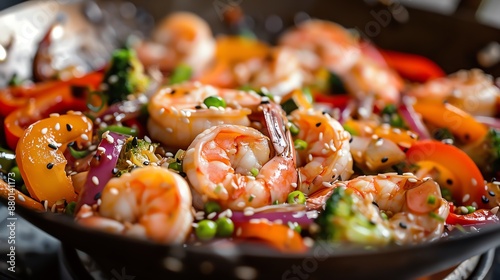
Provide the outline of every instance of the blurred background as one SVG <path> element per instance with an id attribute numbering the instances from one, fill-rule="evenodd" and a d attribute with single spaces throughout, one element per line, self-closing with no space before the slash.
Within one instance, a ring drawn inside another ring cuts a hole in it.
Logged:
<path id="1" fill-rule="evenodd" d="M 30 74 L 28 70 L 36 43 L 50 24 L 60 16 L 61 4 L 73 2 L 84 2 L 80 8 L 66 12 L 61 21 L 80 21 L 89 26 L 89 29 L 69 29 L 63 51 L 66 57 L 80 61 L 83 67 L 95 68 L 104 62 L 112 49 L 125 42 L 131 34 L 138 36 L 147 36 L 156 22 L 169 11 L 188 10 L 195 12 L 210 22 L 215 33 L 231 32 L 231 28 L 223 24 L 222 14 L 227 7 L 239 5 L 245 13 L 245 24 L 254 30 L 261 38 L 272 42 L 285 28 L 312 16 L 333 20 L 347 27 L 354 28 L 383 48 L 421 54 L 433 59 L 449 73 L 465 68 L 480 67 L 496 77 L 500 76 L 500 0 L 409 0 L 393 1 L 389 0 L 313 1 L 291 0 L 285 2 L 264 0 L 156 1 L 137 0 L 125 1 L 96 1 L 75 1 L 69 0 L 41 1 L 0 0 L 0 47 L 8 42 L 10 34 L 30 35 L 16 38 L 14 50 L 19 49 L 16 59 L 0 64 L 0 85 L 15 72 L 27 78 Z M 20 218 L 16 231 L 19 240 L 17 264 L 19 279 L 44 279 L 73 279 L 67 270 L 59 242 Z M 7 209 L 0 203 L 0 279 L 14 279 L 11 274 L 6 273 L 6 239 Z M 498 252 L 493 267 L 486 279 L 500 279 L 500 260 Z M 82 36 L 90 36 L 92 45 L 81 51 Z M 18 13 L 20 7 L 11 7 L 22 2 L 25 7 L 33 6 L 28 13 Z M 100 278 L 97 268 L 92 268 L 93 277 Z M 487 56 L 485 61 L 478 60 L 478 55 Z"/>

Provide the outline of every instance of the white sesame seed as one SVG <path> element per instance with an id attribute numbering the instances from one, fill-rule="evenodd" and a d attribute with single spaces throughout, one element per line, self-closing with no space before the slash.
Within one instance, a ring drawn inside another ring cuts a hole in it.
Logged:
<path id="1" fill-rule="evenodd" d="M 144 140 L 148 143 L 152 143 L 151 140 L 148 136 L 144 136 Z"/>
<path id="2" fill-rule="evenodd" d="M 81 134 L 81 138 L 86 141 L 89 140 L 88 136 L 85 134 Z"/>
<path id="3" fill-rule="evenodd" d="M 111 121 L 112 120 L 114 116 L 110 114 L 108 114 L 104 116 L 103 119 L 105 121 Z"/>
<path id="4" fill-rule="evenodd" d="M 114 143 L 114 139 L 111 135 L 107 135 L 106 138 L 107 142 L 110 143 Z"/>
<path id="5" fill-rule="evenodd" d="M 242 229 L 240 226 L 236 231 L 236 236 L 241 236 L 242 230 Z"/>
<path id="6" fill-rule="evenodd" d="M 328 188 L 332 187 L 332 184 L 328 182 L 323 182 L 322 184 L 323 186 Z"/>
<path id="7" fill-rule="evenodd" d="M 42 128 L 41 132 L 42 134 L 46 134 L 48 130 L 47 128 Z"/>
<path id="8" fill-rule="evenodd" d="M 126 162 L 129 166 L 133 166 L 134 164 L 133 165 L 132 161 L 128 160 L 126 160 Z"/>
<path id="9" fill-rule="evenodd" d="M 497 207 L 495 207 L 490 210 L 495 216 L 498 212 L 499 208 L 499 206 L 495 206 Z"/>
<path id="10" fill-rule="evenodd" d="M 318 139 L 320 140 L 318 141 L 323 141 L 323 132 L 320 132 L 319 135 Z"/>
<path id="11" fill-rule="evenodd" d="M 470 194 L 465 194 L 462 199 L 462 203 L 464 203 L 470 199 Z"/>
<path id="12" fill-rule="evenodd" d="M 244 212 L 244 216 L 251 216 L 255 214 L 254 210 L 250 209 L 245 209 Z"/>
<path id="13" fill-rule="evenodd" d="M 105 151 L 107 150 L 103 147 L 98 147 L 97 150 L 102 152 L 103 153 L 107 152 Z"/>
<path id="14" fill-rule="evenodd" d="M 293 182 L 295 183 L 291 183 L 291 185 L 293 188 L 297 188 L 297 183 Z"/>
<path id="15" fill-rule="evenodd" d="M 169 133 L 172 133 L 173 131 L 173 129 L 169 127 L 166 127 L 166 131 Z"/>
<path id="16" fill-rule="evenodd" d="M 218 214 L 215 212 L 213 212 L 207 215 L 207 219 L 212 219 Z"/>
<path id="17" fill-rule="evenodd" d="M 412 173 L 410 172 L 406 172 L 401 175 L 405 176 L 416 176 Z"/>
<path id="18" fill-rule="evenodd" d="M 382 179 L 386 179 L 388 177 L 384 174 L 378 174 L 377 176 Z"/>
<path id="19" fill-rule="evenodd" d="M 408 181 L 412 183 L 415 183 L 419 181 L 415 178 L 409 178 Z"/>
<path id="20" fill-rule="evenodd" d="M 313 157 L 312 154 L 309 154 L 308 157 L 309 162 L 313 161 Z"/>
<path id="21" fill-rule="evenodd" d="M 237 207 L 239 208 L 243 208 L 245 206 L 245 202 L 241 201 L 237 203 Z"/>
<path id="22" fill-rule="evenodd" d="M 112 155 L 107 155 L 107 158 L 110 160 L 112 160 Z"/>
<path id="23" fill-rule="evenodd" d="M 477 180 L 474 178 L 471 179 L 471 184 L 474 186 L 478 185 L 477 184 Z"/>
<path id="24" fill-rule="evenodd" d="M 17 197 L 18 199 L 19 200 L 23 202 L 25 202 L 25 200 L 24 196 L 23 196 L 20 194 L 19 193 Z"/>
<path id="25" fill-rule="evenodd" d="M 61 115 L 57 113 L 52 113 L 48 116 L 51 117 L 58 117 Z"/>
<path id="26" fill-rule="evenodd" d="M 92 183 L 96 185 L 99 185 L 99 179 L 95 176 L 93 176 L 92 179 Z"/>
<path id="27" fill-rule="evenodd" d="M 472 202 L 471 205 L 472 206 L 476 208 L 477 210 L 478 206 L 476 202 Z"/>
<path id="28" fill-rule="evenodd" d="M 174 156 L 173 153 L 169 152 L 165 153 L 165 156 L 168 157 L 173 157 Z"/>

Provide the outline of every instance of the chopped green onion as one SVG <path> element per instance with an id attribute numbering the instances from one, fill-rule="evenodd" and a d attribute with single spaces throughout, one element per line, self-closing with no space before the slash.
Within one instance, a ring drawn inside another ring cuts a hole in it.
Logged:
<path id="1" fill-rule="evenodd" d="M 288 195 L 287 202 L 290 204 L 305 204 L 306 200 L 305 194 L 300 191 L 293 191 Z"/>
<path id="2" fill-rule="evenodd" d="M 185 64 L 180 64 L 174 69 L 169 81 L 170 86 L 171 85 L 181 83 L 187 81 L 191 78 L 192 74 L 192 68 L 189 66 Z"/>
<path id="3" fill-rule="evenodd" d="M 72 216 L 75 214 L 76 202 L 73 201 L 73 202 L 68 203 L 66 207 L 65 208 L 65 213 Z"/>
<path id="4" fill-rule="evenodd" d="M 208 201 L 204 206 L 205 213 L 209 214 L 212 213 L 219 213 L 221 211 L 221 207 L 217 202 L 213 201 Z"/>
<path id="5" fill-rule="evenodd" d="M 309 87 L 306 87 L 302 89 L 302 92 L 309 103 L 312 104 L 314 100 L 313 101 L 313 96 L 311 91 Z"/>
<path id="6" fill-rule="evenodd" d="M 383 220 L 388 220 L 388 217 L 386 213 L 385 212 L 381 212 L 380 215 Z"/>
<path id="7" fill-rule="evenodd" d="M 476 208 L 472 206 L 466 206 L 467 209 L 469 214 L 475 212 L 476 210 Z"/>
<path id="8" fill-rule="evenodd" d="M 214 192 L 217 194 L 220 193 L 221 189 L 222 191 L 222 186 L 221 185 L 217 185 L 215 189 L 214 188 Z"/>
<path id="9" fill-rule="evenodd" d="M 296 222 L 294 222 L 288 221 L 288 226 L 293 230 L 300 234 L 301 233 L 301 229 L 300 225 Z"/>
<path id="10" fill-rule="evenodd" d="M 444 222 L 445 220 L 445 219 L 433 212 L 429 213 L 429 215 L 430 217 L 435 219 L 441 222 Z"/>
<path id="11" fill-rule="evenodd" d="M 436 197 L 433 195 L 429 195 L 427 199 L 427 204 L 434 205 L 436 202 Z"/>
<path id="12" fill-rule="evenodd" d="M 259 170 L 258 169 L 254 167 L 254 169 L 253 167 L 250 171 L 251 175 L 255 177 L 259 174 Z"/>
<path id="13" fill-rule="evenodd" d="M 329 79 L 330 91 L 333 93 L 345 93 L 347 92 L 343 83 L 343 82 L 339 76 L 335 74 L 330 72 Z"/>
<path id="14" fill-rule="evenodd" d="M 294 146 L 296 150 L 303 150 L 307 149 L 308 145 L 306 141 L 299 139 L 295 139 L 294 142 Z"/>
<path id="15" fill-rule="evenodd" d="M 4 172 L 5 173 L 9 170 L 14 166 L 16 165 L 15 154 L 15 153 L 11 151 L 6 149 L 0 148 L 0 170 Z"/>
<path id="16" fill-rule="evenodd" d="M 286 112 L 287 116 L 288 115 L 293 111 L 299 108 L 293 99 L 294 98 L 289 98 L 291 99 L 288 99 L 282 103 L 281 104 L 282 109 Z"/>
<path id="17" fill-rule="evenodd" d="M 201 220 L 197 225 L 195 232 L 197 237 L 202 240 L 209 240 L 213 238 L 216 234 L 217 230 L 217 225 L 214 221 L 208 220 Z"/>
<path id="18" fill-rule="evenodd" d="M 251 194 L 249 197 L 248 202 L 252 202 L 255 197 L 255 195 Z"/>
<path id="19" fill-rule="evenodd" d="M 17 76 L 17 73 L 14 73 L 11 77 L 8 83 L 9 86 L 18 86 L 22 84 L 22 80 Z"/>
<path id="20" fill-rule="evenodd" d="M 98 130 L 99 135 L 103 135 L 102 134 L 107 131 L 114 132 L 122 134 L 124 134 L 136 137 L 138 136 L 138 131 L 137 129 L 125 126 L 115 125 L 110 125 L 106 127 Z"/>
<path id="21" fill-rule="evenodd" d="M 218 107 L 226 108 L 226 104 L 225 100 L 218 96 L 210 96 L 206 98 L 205 99 L 203 102 L 208 108 L 213 107 L 215 107 L 220 108 Z"/>
<path id="22" fill-rule="evenodd" d="M 181 172 L 182 170 L 182 163 L 178 162 L 171 162 L 168 166 L 168 168 L 176 171 Z"/>
<path id="23" fill-rule="evenodd" d="M 87 107 L 90 111 L 97 112 L 99 112 L 107 103 L 107 98 L 105 94 L 104 96 L 104 93 L 97 91 L 91 91 L 87 96 L 87 104 L 86 102 Z M 99 98 L 99 102 L 100 102 L 98 106 L 94 106 L 93 103 L 94 99 L 93 101 L 94 96 L 100 97 Z M 73 92 L 75 89 L 76 91 L 76 87 L 72 87 Z"/>
<path id="24" fill-rule="evenodd" d="M 74 142 L 73 142 L 69 144 L 68 143 L 68 147 L 71 155 L 72 156 L 76 159 L 81 159 L 85 157 L 90 154 L 90 151 L 86 150 L 77 150 L 73 148 Z"/>
<path id="25" fill-rule="evenodd" d="M 453 200 L 451 190 L 448 188 L 441 188 L 441 191 L 442 197 L 448 201 L 452 202 Z"/>
<path id="26" fill-rule="evenodd" d="M 300 130 L 294 123 L 290 122 L 289 121 L 289 125 L 290 133 L 294 136 L 295 136 L 299 134 Z"/>
<path id="27" fill-rule="evenodd" d="M 216 227 L 217 225 L 216 231 L 216 235 L 220 237 L 229 237 L 233 234 L 234 230 L 234 224 L 232 220 L 226 217 L 221 217 L 216 220 Z"/>
<path id="28" fill-rule="evenodd" d="M 277 200 L 276 199 L 273 203 L 273 205 L 279 205 L 279 201 Z"/>

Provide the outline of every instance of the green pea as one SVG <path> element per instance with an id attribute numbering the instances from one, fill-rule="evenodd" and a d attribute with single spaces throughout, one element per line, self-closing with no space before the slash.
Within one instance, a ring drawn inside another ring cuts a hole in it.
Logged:
<path id="1" fill-rule="evenodd" d="M 289 125 L 290 125 L 289 130 L 290 128 L 290 133 L 294 136 L 298 135 L 300 131 L 300 130 L 294 123 L 290 122 Z"/>
<path id="2" fill-rule="evenodd" d="M 217 230 L 217 225 L 214 221 L 208 220 L 203 220 L 198 223 L 198 225 L 195 231 L 197 237 L 201 240 L 209 240 L 213 238 L 216 234 Z"/>
<path id="3" fill-rule="evenodd" d="M 288 195 L 287 202 L 290 204 L 305 204 L 306 200 L 305 194 L 300 191 L 293 191 Z"/>
<path id="4" fill-rule="evenodd" d="M 223 218 L 218 218 L 216 222 L 217 228 L 216 235 L 220 237 L 229 237 L 233 234 L 234 230 L 234 224 L 231 219 L 230 219 L 226 217 L 221 217 Z"/>
<path id="5" fill-rule="evenodd" d="M 307 142 L 301 139 L 295 139 L 294 142 L 294 146 L 296 150 L 303 150 L 307 149 L 308 144 L 307 143 Z"/>
<path id="6" fill-rule="evenodd" d="M 221 207 L 220 206 L 217 202 L 213 201 L 208 201 L 204 206 L 205 213 L 209 214 L 212 213 L 219 213 L 221 211 Z"/>
<path id="7" fill-rule="evenodd" d="M 226 104 L 225 100 L 218 96 L 210 96 L 206 98 L 205 99 L 203 102 L 207 107 L 219 107 L 226 108 Z"/>
<path id="8" fill-rule="evenodd" d="M 259 174 L 259 170 L 256 168 L 252 168 L 250 171 L 251 175 L 255 177 Z"/>

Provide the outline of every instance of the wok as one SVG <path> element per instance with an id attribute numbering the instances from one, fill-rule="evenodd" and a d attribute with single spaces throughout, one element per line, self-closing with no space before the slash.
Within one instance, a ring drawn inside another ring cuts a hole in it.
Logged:
<path id="1" fill-rule="evenodd" d="M 64 245 L 70 261 L 75 258 L 73 249 L 81 250 L 91 256 L 107 276 L 124 279 L 192 278 L 197 277 L 213 278 L 266 279 L 325 279 L 330 278 L 351 279 L 372 278 L 409 279 L 443 270 L 473 256 L 480 254 L 500 245 L 500 225 L 483 226 L 476 232 L 456 234 L 435 242 L 411 246 L 391 246 L 383 248 L 353 248 L 320 243 L 304 254 L 283 254 L 256 243 L 235 244 L 228 242 L 217 242 L 196 246 L 170 246 L 108 234 L 79 226 L 68 216 L 49 213 L 36 213 L 18 206 L 16 213 L 60 240 Z M 376 44 L 383 48 L 425 55 L 434 60 L 449 73 L 460 69 L 478 67 L 476 56 L 478 51 L 492 41 L 500 38 L 500 31 L 457 16 L 446 16 L 404 7 L 409 15 L 409 20 L 403 24 L 391 17 L 377 33 L 365 34 Z M 214 1 L 171 1 L 163 4 L 157 1 L 136 1 L 157 19 L 170 11 L 181 10 L 192 10 L 208 20 L 216 33 L 231 32 L 221 21 L 220 10 L 229 5 L 241 5 L 258 35 L 272 42 L 285 27 L 293 25 L 298 13 L 335 21 L 347 27 L 353 27 L 366 33 L 366 26 L 378 23 L 374 15 L 390 10 L 385 6 L 377 5 L 370 6 L 363 1 L 269 1 L 218 0 Z M 269 16 L 280 19 L 283 28 L 271 32 L 265 28 Z M 500 75 L 499 65 L 484 70 L 496 76 Z M 82 278 L 89 277 L 79 267 L 72 266 Z"/>

